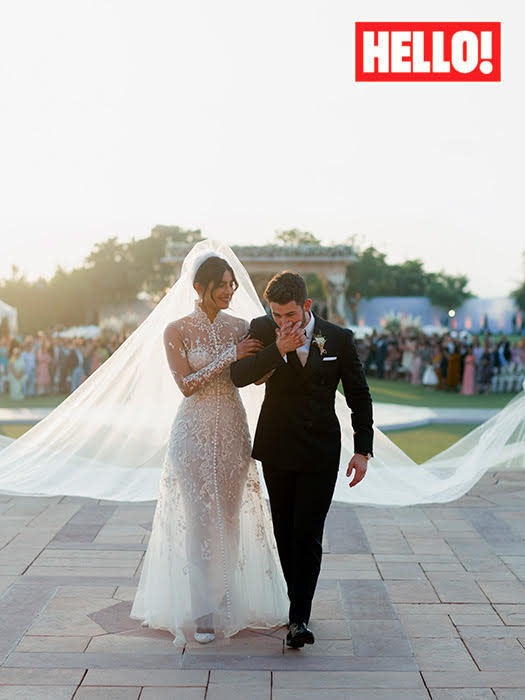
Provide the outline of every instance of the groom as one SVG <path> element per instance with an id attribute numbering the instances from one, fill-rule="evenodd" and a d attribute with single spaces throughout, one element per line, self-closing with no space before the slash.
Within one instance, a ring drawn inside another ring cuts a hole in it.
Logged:
<path id="1" fill-rule="evenodd" d="M 288 646 L 298 648 L 314 642 L 314 636 L 307 626 L 321 564 L 323 528 L 335 486 L 341 451 L 340 426 L 334 409 L 335 393 L 341 380 L 347 404 L 351 408 L 355 453 L 348 466 L 347 477 L 355 472 L 349 486 L 354 486 L 365 476 L 368 458 L 372 456 L 373 428 L 371 398 L 352 332 L 324 320 L 312 313 L 305 280 L 298 274 L 286 271 L 276 275 L 269 283 L 264 293 L 273 317 L 263 316 L 251 321 L 249 336 L 263 342 L 264 348 L 256 354 L 233 363 L 230 370 L 233 383 L 237 386 L 266 382 L 265 398 L 261 409 L 254 441 L 252 456 L 262 462 L 264 477 L 268 489 L 275 537 L 290 600 Z"/>

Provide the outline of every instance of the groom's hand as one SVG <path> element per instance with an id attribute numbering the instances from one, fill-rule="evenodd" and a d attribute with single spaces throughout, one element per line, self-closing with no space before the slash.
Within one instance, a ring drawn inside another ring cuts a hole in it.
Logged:
<path id="1" fill-rule="evenodd" d="M 282 328 L 276 327 L 276 344 L 280 352 L 283 357 L 289 352 L 293 351 L 302 346 L 306 340 L 305 331 L 301 321 L 297 321 L 294 325 L 288 322 L 283 323 Z"/>
<path id="2" fill-rule="evenodd" d="M 347 478 L 351 476 L 353 470 L 356 470 L 353 478 L 349 484 L 350 487 L 353 487 L 363 479 L 366 473 L 368 459 L 363 455 L 355 453 L 349 463 L 349 465 L 346 474 Z"/>

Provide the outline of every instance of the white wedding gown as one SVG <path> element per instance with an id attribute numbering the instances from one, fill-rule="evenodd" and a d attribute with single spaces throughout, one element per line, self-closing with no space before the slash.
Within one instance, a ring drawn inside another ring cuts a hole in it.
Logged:
<path id="1" fill-rule="evenodd" d="M 236 344 L 245 338 L 249 323 L 221 311 L 212 323 L 197 304 L 193 313 L 174 324 L 183 342 L 181 347 L 172 344 L 167 353 L 183 353 L 192 372 L 179 380 L 193 392 L 181 402 L 170 431 L 151 534 L 131 615 L 152 627 L 166 629 L 175 635 L 175 644 L 181 644 L 196 631 L 196 621 L 215 630 L 216 636 L 229 636 L 246 627 L 270 627 L 285 623 L 288 605 L 285 584 L 278 561 L 267 504 L 262 495 L 256 464 L 251 458 L 251 441 L 246 414 L 239 392 L 230 380 L 229 367 L 236 358 Z"/>

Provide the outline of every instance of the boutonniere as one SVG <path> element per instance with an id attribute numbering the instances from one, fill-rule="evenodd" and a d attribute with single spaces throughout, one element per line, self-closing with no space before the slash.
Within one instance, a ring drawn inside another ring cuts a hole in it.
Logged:
<path id="1" fill-rule="evenodd" d="M 321 334 L 317 333 L 313 338 L 313 341 L 317 346 L 321 355 L 325 354 L 326 352 L 325 347 L 324 347 L 326 343 L 326 338 Z"/>

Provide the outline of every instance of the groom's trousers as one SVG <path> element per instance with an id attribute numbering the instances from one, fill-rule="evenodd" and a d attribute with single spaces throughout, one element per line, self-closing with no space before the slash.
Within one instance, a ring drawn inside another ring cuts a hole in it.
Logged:
<path id="1" fill-rule="evenodd" d="M 323 532 L 325 519 L 331 502 L 338 472 L 337 466 L 321 472 L 302 472 L 275 465 L 263 463 L 263 472 L 269 495 L 274 532 L 281 564 L 287 585 L 290 602 L 289 622 L 308 623 L 310 617 L 312 602 L 321 566 Z"/>

